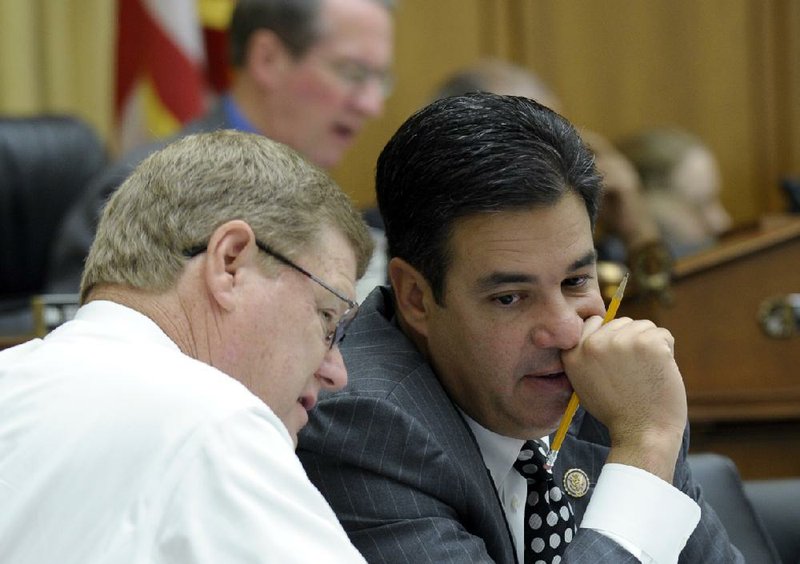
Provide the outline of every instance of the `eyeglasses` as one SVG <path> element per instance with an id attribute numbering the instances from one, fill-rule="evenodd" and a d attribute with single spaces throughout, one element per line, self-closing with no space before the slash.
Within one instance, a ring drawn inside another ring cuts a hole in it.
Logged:
<path id="1" fill-rule="evenodd" d="M 352 90 L 360 90 L 367 86 L 370 81 L 375 80 L 378 82 L 384 97 L 390 94 L 394 85 L 394 79 L 391 73 L 387 70 L 377 70 L 352 60 L 345 60 L 333 61 L 323 59 L 324 64 L 344 83 L 348 85 Z"/>
<path id="2" fill-rule="evenodd" d="M 349 326 L 358 312 L 358 303 L 344 296 L 334 288 L 281 254 L 256 239 L 256 244 L 259 250 L 271 256 L 280 262 L 299 272 L 327 290 L 346 303 L 348 307 L 336 322 L 328 312 L 323 312 L 326 317 L 323 318 L 324 332 L 324 339 L 331 349 L 342 341 Z M 207 246 L 199 245 L 186 250 L 183 254 L 190 259 L 206 251 Z"/>

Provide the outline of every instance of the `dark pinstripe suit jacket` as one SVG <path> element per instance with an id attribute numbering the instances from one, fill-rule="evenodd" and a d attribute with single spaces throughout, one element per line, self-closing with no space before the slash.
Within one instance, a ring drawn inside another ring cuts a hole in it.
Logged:
<path id="1" fill-rule="evenodd" d="M 332 506 L 351 539 L 369 562 L 416 563 L 516 562 L 515 551 L 499 499 L 474 437 L 427 363 L 392 320 L 394 314 L 389 291 L 381 287 L 368 296 L 341 349 L 350 375 L 346 389 L 321 399 L 300 439 L 298 453 L 308 474 Z M 685 463 L 686 441 L 675 475 L 675 484 L 702 505 L 702 519 L 682 554 L 680 562 L 704 563 L 743 562 L 731 544 L 716 516 L 703 501 Z M 607 454 L 608 437 L 604 426 L 582 411 L 574 421 L 553 473 L 560 484 L 564 468 L 582 467 L 594 487 Z M 610 539 L 594 531 L 580 528 L 564 557 L 563 563 L 639 562 Z M 571 500 L 579 524 L 592 491 L 586 497 Z"/>

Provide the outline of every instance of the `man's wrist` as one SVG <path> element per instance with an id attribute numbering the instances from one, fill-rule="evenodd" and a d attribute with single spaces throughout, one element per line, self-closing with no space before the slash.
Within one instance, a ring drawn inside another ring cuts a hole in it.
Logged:
<path id="1" fill-rule="evenodd" d="M 607 459 L 607 463 L 617 463 L 636 467 L 646 471 L 672 484 L 675 465 L 679 454 L 682 442 L 682 432 L 677 433 L 663 430 L 651 430 L 612 438 L 612 446 Z"/>

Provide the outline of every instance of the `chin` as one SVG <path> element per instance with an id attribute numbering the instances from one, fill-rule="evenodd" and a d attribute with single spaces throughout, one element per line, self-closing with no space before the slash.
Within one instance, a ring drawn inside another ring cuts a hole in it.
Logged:
<path id="1" fill-rule="evenodd" d="M 313 159 L 315 164 L 320 167 L 327 170 L 333 169 L 335 167 L 341 162 L 343 157 L 343 152 L 335 155 L 329 154 L 323 154 L 317 155 L 317 157 Z"/>

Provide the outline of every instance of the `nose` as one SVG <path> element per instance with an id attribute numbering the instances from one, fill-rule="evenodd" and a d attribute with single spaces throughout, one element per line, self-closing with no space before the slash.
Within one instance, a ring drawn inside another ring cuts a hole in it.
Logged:
<path id="1" fill-rule="evenodd" d="M 370 118 L 375 118 L 380 116 L 383 112 L 386 95 L 383 84 L 378 78 L 373 77 L 354 93 L 353 105 L 359 113 Z"/>
<path id="2" fill-rule="evenodd" d="M 322 388 L 333 391 L 342 389 L 347 383 L 347 371 L 341 354 L 337 345 L 328 350 L 321 364 L 314 375 L 320 382 Z"/>
<path id="3" fill-rule="evenodd" d="M 579 343 L 583 325 L 583 319 L 575 307 L 562 297 L 555 300 L 537 309 L 537 320 L 532 331 L 532 341 L 537 348 L 567 350 L 575 347 Z"/>

